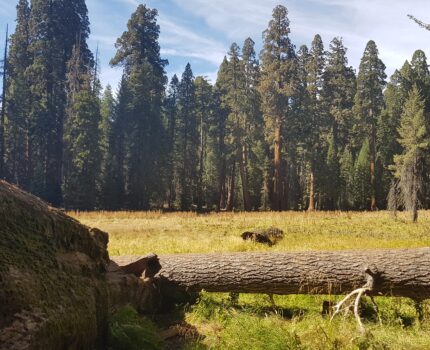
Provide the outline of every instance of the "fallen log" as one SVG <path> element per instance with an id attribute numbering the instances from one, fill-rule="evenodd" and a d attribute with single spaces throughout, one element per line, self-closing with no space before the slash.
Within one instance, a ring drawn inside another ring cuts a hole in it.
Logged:
<path id="1" fill-rule="evenodd" d="M 154 279 L 154 283 L 159 285 L 159 289 L 173 291 L 174 289 L 194 293 L 204 290 L 212 292 L 257 293 L 285 295 L 292 294 L 325 294 L 340 295 L 365 286 L 368 295 L 381 295 L 412 298 L 419 301 L 430 298 L 430 248 L 420 248 L 419 249 L 377 250 L 285 253 L 240 253 L 171 255 L 152 258 L 159 259 L 161 269 Z M 138 265 L 139 257 L 121 257 L 119 265 L 124 267 L 130 264 Z"/>

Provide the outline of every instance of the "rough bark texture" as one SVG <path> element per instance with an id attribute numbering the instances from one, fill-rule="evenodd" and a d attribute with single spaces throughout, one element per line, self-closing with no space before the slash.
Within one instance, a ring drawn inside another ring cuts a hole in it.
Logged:
<path id="1" fill-rule="evenodd" d="M 419 249 L 325 252 L 275 253 L 240 253 L 197 255 L 181 255 L 163 256 L 159 258 L 162 268 L 155 280 L 170 281 L 170 289 L 173 286 L 191 292 L 198 292 L 202 290 L 213 292 L 260 293 L 275 294 L 343 294 L 367 284 L 371 274 L 373 278 L 374 294 L 408 297 L 418 300 L 430 298 L 430 247 Z M 140 259 L 138 258 L 122 258 L 122 264 Z"/>
<path id="2" fill-rule="evenodd" d="M 141 310 L 151 306 L 151 294 L 148 282 L 129 274 L 132 270 L 107 269 L 110 263 L 107 251 L 108 235 L 100 231 L 87 228 L 58 210 L 52 208 L 42 201 L 0 180 L 0 350 L 25 350 L 38 349 L 45 350 L 70 349 L 106 349 L 108 316 L 111 309 L 130 303 Z"/>

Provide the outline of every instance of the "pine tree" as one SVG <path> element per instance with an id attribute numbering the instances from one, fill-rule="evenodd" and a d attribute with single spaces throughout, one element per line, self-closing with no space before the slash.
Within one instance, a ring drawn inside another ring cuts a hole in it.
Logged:
<path id="1" fill-rule="evenodd" d="M 229 181 L 226 210 L 230 211 L 234 208 L 236 201 L 236 191 L 237 169 L 239 169 L 241 181 L 244 206 L 245 210 L 250 211 L 250 199 L 248 185 L 248 179 L 244 161 L 245 157 L 243 149 L 246 131 L 245 126 L 246 122 L 245 103 L 245 74 L 243 62 L 240 55 L 240 47 L 235 43 L 233 43 L 228 54 L 229 60 L 226 77 L 226 94 L 223 96 L 230 112 L 227 121 L 228 162 Z"/>
<path id="2" fill-rule="evenodd" d="M 175 179 L 177 192 L 176 201 L 176 207 L 183 211 L 191 210 L 193 202 L 197 180 L 198 156 L 198 130 L 196 114 L 194 76 L 190 64 L 187 64 L 178 88 L 178 105 L 177 132 L 175 148 Z"/>
<path id="3" fill-rule="evenodd" d="M 348 66 L 348 60 L 346 56 L 347 50 L 343 44 L 342 39 L 338 38 L 334 38 L 331 43 L 327 59 L 327 66 L 324 75 L 324 80 L 323 97 L 328 111 L 332 126 L 332 133 L 335 147 L 340 151 L 344 149 L 347 145 L 351 145 L 351 131 L 353 124 L 352 108 L 354 104 L 354 97 L 356 93 L 356 79 L 354 71 L 352 67 Z"/>
<path id="4" fill-rule="evenodd" d="M 243 174 L 244 182 L 247 183 L 247 190 L 244 188 L 244 197 L 249 195 L 249 204 L 248 209 L 257 210 L 261 205 L 261 195 L 264 179 L 264 163 L 266 159 L 265 151 L 266 147 L 264 136 L 264 129 L 261 127 L 264 123 L 261 111 L 261 97 L 258 88 L 260 81 L 260 65 L 255 53 L 255 43 L 251 38 L 247 38 L 244 43 L 242 50 L 242 59 L 244 67 L 244 88 L 245 90 L 243 98 L 244 128 L 244 137 L 242 147 L 242 155 L 241 159 L 243 163 Z M 245 200 L 244 205 L 246 210 Z"/>
<path id="5" fill-rule="evenodd" d="M 2 85 L 3 83 L 1 100 L 0 121 L 0 179 L 4 179 L 6 174 L 5 161 L 6 148 L 5 147 L 5 132 L 6 110 L 7 83 L 8 77 L 8 28 L 7 26 L 6 33 L 5 46 L 4 51 L 2 75 Z"/>
<path id="6" fill-rule="evenodd" d="M 318 177 L 317 170 L 318 165 L 317 162 L 321 157 L 321 150 L 325 146 L 321 144 L 321 137 L 325 122 L 325 116 L 324 105 L 322 99 L 323 77 L 325 66 L 325 53 L 323 43 L 320 35 L 316 35 L 312 43 L 312 46 L 305 69 L 307 74 L 307 88 L 309 95 L 309 104 L 306 124 L 305 135 L 304 135 L 307 152 L 307 156 L 310 164 L 309 183 L 309 203 L 308 210 L 312 211 L 316 210 L 316 193 Z"/>
<path id="7" fill-rule="evenodd" d="M 214 112 L 214 118 L 209 131 L 209 142 L 211 151 L 207 160 L 211 163 L 211 168 L 215 170 L 217 182 L 217 210 L 225 209 L 227 204 L 227 186 L 226 182 L 227 174 L 227 162 L 226 137 L 227 131 L 226 129 L 228 116 L 230 113 L 229 107 L 226 102 L 225 96 L 228 90 L 228 80 L 227 76 L 229 61 L 228 63 L 227 57 L 225 57 L 219 69 L 217 79 L 214 90 L 214 98 L 216 105 L 216 109 Z"/>
<path id="8" fill-rule="evenodd" d="M 167 204 L 169 209 L 173 211 L 176 194 L 175 192 L 174 173 L 174 162 L 175 160 L 174 153 L 176 138 L 176 134 L 178 107 L 178 98 L 179 80 L 175 74 L 172 78 L 168 89 L 167 96 L 165 103 L 165 110 L 166 126 L 168 139 L 167 154 L 168 152 L 167 174 L 166 178 L 167 184 Z"/>
<path id="9" fill-rule="evenodd" d="M 101 119 L 98 89 L 94 84 L 94 77 L 88 67 L 88 63 L 81 54 L 80 45 L 76 45 L 69 63 L 67 87 L 68 87 L 68 99 L 64 132 L 64 180 L 63 191 L 65 208 L 71 210 L 95 210 L 97 194 L 97 181 L 100 170 L 100 134 L 99 130 Z"/>
<path id="10" fill-rule="evenodd" d="M 203 77 L 199 76 L 194 80 L 195 90 L 195 112 L 198 125 L 198 134 L 199 138 L 198 153 L 198 163 L 197 186 L 196 192 L 197 198 L 197 209 L 200 213 L 204 206 L 208 203 L 205 195 L 208 184 L 206 180 L 207 178 L 206 162 L 208 150 L 208 136 L 210 124 L 213 119 L 212 115 L 213 113 L 213 94 L 212 87 L 208 81 Z"/>
<path id="11" fill-rule="evenodd" d="M 7 180 L 17 184 L 28 191 L 32 191 L 31 181 L 32 173 L 32 146 L 33 142 L 31 132 L 31 121 L 29 117 L 30 113 L 32 100 L 30 87 L 31 83 L 26 72 L 27 68 L 32 64 L 32 58 L 29 51 L 30 39 L 29 27 L 30 15 L 30 8 L 27 0 L 20 0 L 17 6 L 17 23 L 15 32 L 11 37 L 11 45 L 8 57 L 9 74 L 7 88 L 8 101 L 7 108 L 7 115 L 8 119 L 5 142 L 7 159 L 5 165 L 8 172 Z"/>
<path id="12" fill-rule="evenodd" d="M 115 118 L 115 113 L 116 103 L 111 86 L 107 84 L 102 97 L 100 106 L 101 120 L 99 127 L 100 139 L 101 165 L 100 177 L 98 175 L 98 206 L 103 209 L 110 209 L 115 198 L 110 197 L 111 189 L 109 184 L 113 176 L 113 156 L 111 146 L 111 138 L 114 131 L 113 129 Z"/>
<path id="13" fill-rule="evenodd" d="M 84 0 L 32 0 L 31 5 L 31 12 L 29 24 L 29 35 L 30 41 L 29 50 L 32 61 L 26 72 L 31 83 L 31 109 L 29 115 L 31 122 L 32 137 L 34 141 L 32 145 L 32 188 L 34 192 L 54 205 L 60 205 L 62 201 L 61 186 L 62 182 L 63 150 L 63 136 L 65 113 L 67 101 L 66 91 L 67 65 L 72 55 L 73 48 L 78 39 L 81 54 L 93 65 L 93 59 L 86 42 L 89 35 L 89 23 L 86 4 Z"/>
<path id="14" fill-rule="evenodd" d="M 160 198 L 163 191 L 163 182 L 159 175 L 163 169 L 165 144 L 161 144 L 165 134 L 162 119 L 162 106 L 164 95 L 164 89 L 167 82 L 164 69 L 168 62 L 160 58 L 160 47 L 158 41 L 160 29 L 156 20 L 159 12 L 140 4 L 128 22 L 127 29 L 116 42 L 117 53 L 111 61 L 111 65 L 124 67 L 125 79 L 129 96 L 129 104 L 121 107 L 126 109 L 124 147 L 124 168 L 125 172 L 127 205 L 130 209 L 141 210 L 149 209 L 152 203 L 161 205 L 156 199 Z"/>
<path id="15" fill-rule="evenodd" d="M 110 210 L 122 210 L 126 208 L 125 177 L 126 171 L 125 167 L 126 163 L 126 147 L 127 131 L 129 116 L 129 107 L 131 98 L 127 82 L 125 75 L 123 75 L 118 89 L 113 116 L 111 131 L 109 138 L 109 147 L 107 157 L 108 157 L 109 171 L 103 181 L 103 188 L 102 193 L 104 193 L 105 200 L 104 208 Z"/>
<path id="16" fill-rule="evenodd" d="M 367 45 L 362 59 L 360 64 L 359 73 L 357 79 L 357 93 L 355 99 L 355 103 L 354 110 L 359 119 L 358 128 L 364 132 L 363 137 L 367 138 L 369 142 L 370 156 L 370 185 L 371 191 L 370 210 L 377 210 L 377 200 L 376 196 L 377 184 L 376 180 L 377 134 L 377 123 L 381 112 L 384 107 L 383 90 L 386 84 L 385 66 L 378 56 L 378 50 L 374 41 L 369 41 Z"/>
<path id="17" fill-rule="evenodd" d="M 290 114 L 290 100 L 294 93 L 294 86 L 293 81 L 296 63 L 294 49 L 289 36 L 290 32 L 288 13 L 287 9 L 283 6 L 279 5 L 273 11 L 272 19 L 269 24 L 268 28 L 264 33 L 264 48 L 262 52 L 262 73 L 260 86 L 260 90 L 262 98 L 262 108 L 264 113 L 266 128 L 271 134 L 270 141 L 273 145 L 274 159 L 274 176 L 271 206 L 272 210 L 278 210 L 286 209 L 287 201 L 287 195 L 284 190 L 287 186 L 283 166 L 282 151 L 284 146 L 283 141 L 283 131 L 288 122 L 288 118 Z"/>
<path id="18" fill-rule="evenodd" d="M 402 199 L 406 209 L 411 211 L 412 219 L 415 223 L 418 218 L 418 209 L 422 192 L 423 179 L 422 176 L 426 155 L 430 147 L 430 138 L 426 127 L 425 112 L 425 104 L 417 86 L 414 86 L 405 105 L 404 112 L 401 119 L 401 124 L 398 131 L 400 136 L 399 141 L 403 148 L 403 153 L 399 155 L 395 156 L 395 164 L 394 168 L 396 176 L 399 180 L 399 185 L 403 197 Z"/>

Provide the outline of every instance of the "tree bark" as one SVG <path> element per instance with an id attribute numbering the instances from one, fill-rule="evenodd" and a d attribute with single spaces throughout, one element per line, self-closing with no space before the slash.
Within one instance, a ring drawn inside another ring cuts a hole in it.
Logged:
<path id="1" fill-rule="evenodd" d="M 243 199 L 244 207 L 245 211 L 251 211 L 251 201 L 249 191 L 248 177 L 247 160 L 247 150 L 245 145 L 241 146 L 238 152 L 238 157 L 240 161 L 240 171 L 242 187 Z"/>
<path id="2" fill-rule="evenodd" d="M 316 182 L 315 167 L 315 162 L 313 158 L 311 164 L 310 183 L 309 202 L 309 206 L 308 211 L 310 211 L 311 212 L 316 210 L 315 197 Z"/>
<path id="3" fill-rule="evenodd" d="M 373 111 L 374 110 L 370 109 L 370 116 L 372 119 L 371 133 L 370 148 L 370 158 L 371 158 L 370 162 L 371 162 L 370 166 L 371 184 L 371 211 L 377 211 L 376 188 L 376 133 L 376 127 L 375 122 L 373 119 Z"/>
<path id="4" fill-rule="evenodd" d="M 159 260 L 162 268 L 154 280 L 169 281 L 169 289 L 178 288 L 192 293 L 204 290 L 212 292 L 259 293 L 284 295 L 295 294 L 343 294 L 364 286 L 372 276 L 374 295 L 381 294 L 389 296 L 408 297 L 418 300 L 430 299 L 430 248 L 419 249 L 379 250 L 324 252 L 277 253 L 235 253 L 200 255 L 201 254 L 161 256 Z M 122 258 L 121 266 L 140 259 L 138 258 Z"/>
<path id="5" fill-rule="evenodd" d="M 235 190 L 236 170 L 236 162 L 234 159 L 231 172 L 231 176 L 229 180 L 228 196 L 227 200 L 226 211 L 233 211 L 234 207 L 235 197 Z"/>
<path id="6" fill-rule="evenodd" d="M 272 210 L 277 211 L 282 211 L 282 203 L 281 205 L 282 199 L 282 172 L 281 149 L 281 133 L 282 129 L 281 128 L 280 121 L 277 121 L 277 125 L 275 131 L 274 157 L 274 190 L 273 195 Z"/>

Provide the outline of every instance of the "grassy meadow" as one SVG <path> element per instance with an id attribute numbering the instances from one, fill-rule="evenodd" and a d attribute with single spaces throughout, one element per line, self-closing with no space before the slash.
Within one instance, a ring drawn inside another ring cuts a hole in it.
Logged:
<path id="1" fill-rule="evenodd" d="M 421 212 L 418 224 L 411 224 L 403 213 L 395 220 L 386 212 L 364 213 L 292 213 L 229 213 L 198 215 L 193 213 L 123 212 L 114 213 L 92 212 L 71 214 L 88 226 L 100 228 L 110 233 L 109 251 L 111 255 L 141 255 L 153 252 L 159 254 L 260 251 L 294 251 L 421 247 L 430 246 L 430 212 Z M 267 295 L 240 295 L 239 301 L 232 300 L 228 294 L 216 294 L 202 293 L 197 305 L 181 307 L 178 311 L 182 323 L 195 330 L 184 335 L 180 346 L 176 343 L 153 342 L 153 348 L 216 349 L 369 349 L 430 349 L 430 304 L 424 303 L 424 319 L 418 319 L 414 303 L 410 300 L 397 298 L 377 298 L 382 320 L 381 326 L 369 305 L 363 307 L 363 316 L 367 332 L 364 336 L 358 332 L 356 322 L 352 316 L 340 316 L 331 323 L 329 317 L 320 315 L 323 301 L 339 299 L 331 296 L 275 296 L 276 308 L 272 306 Z M 240 235 L 243 231 L 274 226 L 285 231 L 285 238 L 272 248 L 241 240 Z M 160 333 L 169 326 L 169 322 L 157 320 Z"/>

